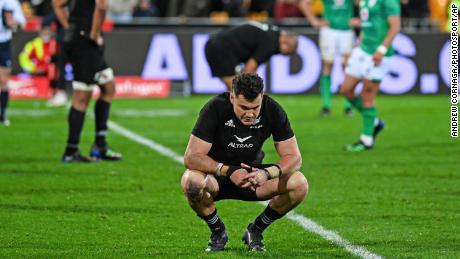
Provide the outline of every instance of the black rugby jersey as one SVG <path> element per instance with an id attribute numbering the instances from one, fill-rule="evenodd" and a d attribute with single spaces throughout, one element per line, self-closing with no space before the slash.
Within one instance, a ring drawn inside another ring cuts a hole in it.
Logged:
<path id="1" fill-rule="evenodd" d="M 69 11 L 69 22 L 73 30 L 82 30 L 88 32 L 90 32 L 92 24 L 93 16 L 95 8 L 95 0 L 70 0 L 68 5 Z"/>
<path id="2" fill-rule="evenodd" d="M 249 127 L 242 124 L 233 111 L 233 107 L 230 101 L 230 95 L 228 92 L 219 95 L 210 100 L 202 109 L 198 119 L 192 132 L 193 135 L 209 143 L 213 143 L 208 155 L 216 161 L 231 165 L 240 165 L 240 163 L 245 163 L 249 164 L 256 159 L 257 155 L 261 149 L 265 140 L 272 135 L 275 142 L 284 141 L 294 136 L 287 116 L 284 110 L 278 103 L 268 96 L 264 95 L 260 114 L 255 123 Z"/>
<path id="3" fill-rule="evenodd" d="M 231 47 L 231 51 L 236 55 L 240 62 L 246 62 L 250 58 L 254 58 L 257 62 L 259 64 L 265 63 L 273 55 L 279 53 L 279 27 L 272 25 L 264 24 L 256 22 L 248 22 L 248 23 L 222 31 L 212 36 L 216 39 L 229 43 Z"/>

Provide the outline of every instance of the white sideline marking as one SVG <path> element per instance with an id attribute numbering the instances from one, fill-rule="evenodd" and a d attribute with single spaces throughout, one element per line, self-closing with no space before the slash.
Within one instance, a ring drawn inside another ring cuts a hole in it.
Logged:
<path id="1" fill-rule="evenodd" d="M 183 157 L 179 155 L 172 150 L 164 146 L 144 137 L 137 134 L 131 131 L 112 121 L 108 121 L 108 125 L 109 129 L 139 144 L 146 146 L 155 151 L 183 165 Z"/>
<path id="2" fill-rule="evenodd" d="M 326 229 L 322 226 L 314 221 L 304 216 L 291 211 L 286 217 L 298 224 L 307 231 L 317 234 L 325 239 L 334 243 L 344 248 L 351 253 L 362 258 L 369 259 L 380 259 L 384 257 L 373 253 L 367 250 L 365 247 L 354 245 L 350 242 L 344 239 L 336 232 Z M 125 137 L 137 143 L 148 147 L 164 156 L 169 158 L 183 165 L 183 157 L 172 150 L 147 138 L 143 137 L 120 125 L 110 120 L 108 123 L 109 128 L 116 133 Z M 266 206 L 267 202 L 260 202 L 260 204 Z"/>
<path id="3" fill-rule="evenodd" d="M 115 110 L 114 112 L 117 116 L 134 117 L 153 117 L 168 116 L 175 117 L 186 116 L 187 114 L 188 113 L 184 110 L 176 109 L 169 109 L 147 110 L 125 109 L 121 110 Z"/>
<path id="4" fill-rule="evenodd" d="M 329 241 L 330 241 L 344 248 L 349 252 L 358 256 L 362 258 L 371 259 L 380 259 L 384 257 L 373 253 L 367 250 L 365 247 L 354 245 L 350 242 L 344 239 L 337 233 L 333 231 L 324 228 L 324 227 L 310 219 L 302 215 L 294 213 L 295 212 L 291 212 L 287 214 L 287 218 L 297 223 L 301 226 L 306 230 L 317 234 Z"/>

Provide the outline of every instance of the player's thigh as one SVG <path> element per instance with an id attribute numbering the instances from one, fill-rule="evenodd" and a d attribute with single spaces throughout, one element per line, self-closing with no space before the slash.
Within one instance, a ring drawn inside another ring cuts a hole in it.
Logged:
<path id="1" fill-rule="evenodd" d="M 319 36 L 319 42 L 321 54 L 321 59 L 322 57 L 323 62 L 332 64 L 334 60 L 335 54 L 335 42 L 336 44 L 332 30 L 328 27 L 324 27 L 320 29 Z"/>
<path id="2" fill-rule="evenodd" d="M 392 62 L 392 58 L 390 57 L 384 57 L 381 62 L 377 67 L 373 64 L 366 70 L 365 79 L 367 79 L 373 81 L 382 81 L 384 78 L 389 72 L 391 68 Z"/>
<path id="3" fill-rule="evenodd" d="M 0 89 L 5 90 L 7 89 L 8 85 L 7 83 L 10 75 L 11 73 L 11 69 L 8 67 L 4 67 L 0 66 Z"/>
<path id="4" fill-rule="evenodd" d="M 231 46 L 228 46 L 228 43 L 222 41 L 217 39 L 211 39 L 206 43 L 205 50 L 205 55 L 213 77 L 223 77 L 235 75 L 235 67 L 239 64 L 238 58 L 231 49 Z"/>
<path id="5" fill-rule="evenodd" d="M 287 193 L 289 188 L 288 183 L 294 179 L 303 178 L 306 182 L 306 180 L 302 173 L 298 171 L 297 171 L 282 176 L 282 177 L 267 181 L 265 184 L 260 187 L 256 189 L 256 194 L 259 199 L 263 200 L 267 200 L 272 198 L 275 196 L 282 194 Z"/>
<path id="6" fill-rule="evenodd" d="M 340 54 L 342 57 L 348 57 L 350 54 L 353 48 L 354 36 L 354 34 L 352 30 L 347 30 L 343 31 L 337 32 L 336 39 L 338 42 L 338 46 Z M 342 60 L 345 65 L 346 58 Z"/>
<path id="7" fill-rule="evenodd" d="M 69 59 L 72 65 L 73 72 L 74 76 L 74 81 L 80 82 L 89 85 L 96 85 L 96 74 L 106 69 L 107 65 L 104 58 L 103 49 L 92 44 L 91 44 L 89 40 L 82 37 L 77 37 L 79 38 L 75 38 L 68 49 Z M 79 47 L 75 46 L 79 45 Z"/>

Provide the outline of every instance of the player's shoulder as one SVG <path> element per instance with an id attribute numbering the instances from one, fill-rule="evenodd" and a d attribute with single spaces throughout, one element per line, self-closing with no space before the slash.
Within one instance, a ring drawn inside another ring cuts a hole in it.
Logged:
<path id="1" fill-rule="evenodd" d="M 210 103 L 215 107 L 219 107 L 228 106 L 230 103 L 230 95 L 228 92 L 224 92 L 212 98 L 209 102 Z"/>
<path id="2" fill-rule="evenodd" d="M 202 110 L 211 110 L 218 113 L 225 112 L 231 104 L 230 101 L 229 94 L 230 93 L 227 92 L 220 94 L 212 98 L 204 105 Z"/>
<path id="3" fill-rule="evenodd" d="M 264 97 L 264 105 L 268 108 L 282 108 L 280 104 L 273 98 L 272 97 L 265 94 Z"/>
<path id="4" fill-rule="evenodd" d="M 282 106 L 273 98 L 267 95 L 264 95 L 264 102 L 263 100 L 264 109 L 268 115 L 269 117 L 277 116 L 282 113 L 286 113 L 285 112 Z"/>

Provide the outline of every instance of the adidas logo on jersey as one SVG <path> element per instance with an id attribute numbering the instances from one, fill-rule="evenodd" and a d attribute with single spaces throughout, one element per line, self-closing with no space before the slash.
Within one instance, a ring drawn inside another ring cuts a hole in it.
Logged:
<path id="1" fill-rule="evenodd" d="M 234 125 L 233 119 L 231 119 L 225 123 L 226 126 L 235 128 L 235 123 Z"/>
<path id="2" fill-rule="evenodd" d="M 251 129 L 258 129 L 263 127 L 263 126 L 262 124 L 258 125 L 256 125 L 260 123 L 260 119 L 262 118 L 259 117 L 257 118 L 256 118 L 253 124 L 253 125 L 250 126 Z"/>

